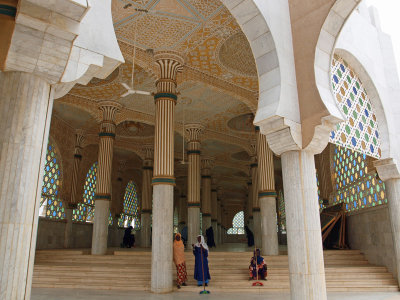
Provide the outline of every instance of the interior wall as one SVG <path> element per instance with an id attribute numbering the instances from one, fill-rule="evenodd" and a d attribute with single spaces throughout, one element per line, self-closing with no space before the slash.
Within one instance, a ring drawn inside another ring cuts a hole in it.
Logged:
<path id="1" fill-rule="evenodd" d="M 393 244 L 388 206 L 386 205 L 382 205 L 377 207 L 365 209 L 357 212 L 347 217 L 347 226 L 348 242 L 351 249 L 360 249 L 362 253 L 364 253 L 368 261 L 373 264 L 387 267 L 390 272 L 396 276 L 397 272 Z"/>
<path id="2" fill-rule="evenodd" d="M 64 248 L 64 241 L 66 222 L 64 221 L 54 221 L 44 218 L 39 218 L 36 249 L 59 249 Z M 93 224 L 87 223 L 73 223 L 72 230 L 73 234 L 72 241 L 72 248 L 91 248 Z M 113 226 L 109 228 L 108 243 L 108 247 L 120 247 L 124 233 L 124 229 L 118 228 Z"/>

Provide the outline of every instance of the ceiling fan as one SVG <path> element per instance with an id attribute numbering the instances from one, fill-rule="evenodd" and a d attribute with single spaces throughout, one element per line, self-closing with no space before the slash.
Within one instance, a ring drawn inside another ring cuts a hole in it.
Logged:
<path id="1" fill-rule="evenodd" d="M 137 94 L 151 96 L 152 94 L 151 92 L 143 91 L 134 89 L 134 76 L 135 68 L 136 48 L 136 41 L 137 33 L 136 28 L 136 24 L 135 22 L 134 37 L 134 47 L 132 61 L 132 70 L 131 79 L 131 83 L 130 87 L 127 83 L 121 83 L 121 84 L 127 91 L 123 94 L 120 96 L 123 98 L 131 94 Z M 149 12 L 148 11 L 143 9 L 138 9 L 136 8 L 134 9 L 140 13 L 144 12 L 145 13 Z"/>

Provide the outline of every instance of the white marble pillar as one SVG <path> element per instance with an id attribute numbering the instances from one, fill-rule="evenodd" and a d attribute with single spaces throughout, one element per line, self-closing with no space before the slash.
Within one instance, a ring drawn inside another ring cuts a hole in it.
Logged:
<path id="1" fill-rule="evenodd" d="M 261 250 L 264 255 L 279 255 L 279 249 L 277 229 L 276 204 L 276 196 L 274 175 L 273 154 L 267 143 L 265 135 L 261 134 L 257 129 L 257 144 L 258 166 L 258 195 L 260 207 L 261 237 Z"/>
<path id="2" fill-rule="evenodd" d="M 21 72 L 0 72 L 0 129 L 1 133 L 0 142 L 0 298 L 7 300 L 30 299 L 30 294 L 35 251 L 39 208 L 45 158 L 53 103 L 53 91 L 45 80 L 30 74 Z"/>
<path id="3" fill-rule="evenodd" d="M 182 68 L 184 61 L 178 54 L 170 52 L 165 52 L 161 51 L 154 55 L 154 59 L 160 70 L 160 77 L 156 82 L 157 92 L 154 97 L 156 107 L 155 112 L 154 166 L 152 183 L 153 187 L 152 253 L 151 272 L 151 291 L 155 293 L 165 293 L 172 292 L 173 288 L 172 263 L 173 231 L 173 221 L 174 187 L 175 183 L 174 170 L 174 119 L 175 107 L 177 99 L 176 90 L 176 75 Z"/>
<path id="4" fill-rule="evenodd" d="M 103 101 L 99 103 L 99 109 L 101 110 L 103 119 L 100 125 L 97 176 L 95 202 L 95 207 L 92 240 L 92 247 L 91 251 L 92 255 L 105 255 L 107 251 L 108 231 L 111 194 L 111 178 L 113 154 L 113 147 L 115 136 L 115 116 L 122 106 L 114 101 Z"/>
<path id="5" fill-rule="evenodd" d="M 151 183 L 153 172 L 153 164 L 154 150 L 153 146 L 147 145 L 143 149 L 145 156 L 142 169 L 143 169 L 142 192 L 142 200 L 141 219 L 141 223 L 140 246 L 146 248 L 150 247 L 151 229 L 152 198 L 152 190 Z"/>
<path id="6" fill-rule="evenodd" d="M 199 138 L 205 128 L 200 124 L 187 124 L 185 127 L 185 131 L 188 137 L 188 150 L 187 152 L 189 165 L 188 163 L 188 246 L 197 243 L 197 237 L 200 233 L 200 186 L 201 182 L 200 169 L 200 142 Z"/>
<path id="7" fill-rule="evenodd" d="M 85 136 L 83 130 L 78 129 L 75 134 L 74 160 L 72 173 L 71 186 L 70 198 L 67 204 L 66 213 L 66 219 L 67 221 L 65 229 L 64 240 L 64 248 L 72 248 L 72 229 L 73 219 L 72 221 L 73 215 L 73 209 L 77 208 L 77 202 L 76 198 L 77 190 L 77 183 L 80 165 L 82 158 L 82 149 Z"/>
<path id="8" fill-rule="evenodd" d="M 396 265 L 396 273 L 397 281 L 400 285 L 400 169 L 394 159 L 389 158 L 384 160 L 375 161 L 374 164 L 378 172 L 380 178 L 384 181 L 385 185 L 386 193 L 388 201 L 389 211 L 393 242 Z"/>
<path id="9" fill-rule="evenodd" d="M 286 214 L 290 280 L 291 296 L 293 300 L 305 300 L 314 299 L 323 300 L 327 299 L 325 279 L 324 263 L 321 232 L 318 197 L 317 192 L 315 165 L 313 152 L 304 151 L 290 151 L 286 152 L 281 155 L 284 190 L 285 194 L 285 204 Z"/>

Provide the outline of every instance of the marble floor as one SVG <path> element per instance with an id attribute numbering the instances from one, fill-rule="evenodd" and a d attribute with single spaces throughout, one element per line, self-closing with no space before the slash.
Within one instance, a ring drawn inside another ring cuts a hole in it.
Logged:
<path id="1" fill-rule="evenodd" d="M 194 300 L 198 299 L 219 300 L 239 300 L 243 299 L 262 300 L 289 300 L 290 298 L 289 294 L 274 293 L 264 294 L 263 295 L 239 293 L 214 293 L 206 295 L 201 295 L 197 293 L 190 293 L 183 290 L 169 294 L 165 294 L 161 295 L 144 292 L 104 291 L 60 289 L 34 288 L 32 292 L 31 300 L 90 300 L 94 299 L 103 300 L 129 300 L 133 299 L 138 300 L 184 300 L 189 299 Z M 328 293 L 328 300 L 400 300 L 400 293 L 386 293 Z"/>

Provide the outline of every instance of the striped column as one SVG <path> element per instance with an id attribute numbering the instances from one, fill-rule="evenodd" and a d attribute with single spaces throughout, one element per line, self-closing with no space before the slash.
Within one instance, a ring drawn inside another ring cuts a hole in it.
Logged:
<path id="1" fill-rule="evenodd" d="M 203 235 L 210 226 L 211 228 L 211 170 L 213 163 L 213 158 L 209 157 L 203 157 L 201 160 L 201 165 L 202 171 L 201 169 L 202 174 L 201 179 L 202 186 L 201 191 L 201 197 L 202 223 Z"/>
<path id="2" fill-rule="evenodd" d="M 160 77 L 156 82 L 157 93 L 154 95 L 155 103 L 155 135 L 153 181 L 153 191 L 152 253 L 151 291 L 155 293 L 162 293 L 171 292 L 173 288 L 172 268 L 173 204 L 174 199 L 173 194 L 173 189 L 175 184 L 174 171 L 174 111 L 177 99 L 176 88 L 176 74 L 181 71 L 184 61 L 178 54 L 169 52 L 157 52 L 154 56 L 155 61 L 160 71 Z"/>
<path id="3" fill-rule="evenodd" d="M 141 225 L 140 244 L 141 247 L 150 247 L 151 229 L 151 224 L 152 202 L 152 191 L 151 182 L 153 174 L 153 164 L 154 150 L 153 146 L 147 145 L 143 149 L 145 154 L 145 158 L 143 161 L 143 168 L 142 195 Z"/>
<path id="4" fill-rule="evenodd" d="M 258 197 L 260 205 L 261 219 L 261 227 L 262 253 L 265 255 L 278 255 L 279 251 L 277 231 L 276 202 L 276 196 L 274 175 L 273 154 L 266 141 L 266 136 L 257 131 L 257 136 L 258 172 Z"/>
<path id="5" fill-rule="evenodd" d="M 218 210 L 217 191 L 217 182 L 216 178 L 212 178 L 211 193 L 211 222 L 213 229 L 215 243 L 218 244 L 217 233 L 218 235 Z"/>
<path id="6" fill-rule="evenodd" d="M 117 179 L 117 183 L 115 187 L 113 187 L 112 192 L 112 201 L 110 210 L 112 215 L 118 220 L 120 216 L 120 215 L 123 211 L 124 197 L 125 193 L 124 178 L 123 180 L 125 169 L 126 171 L 127 164 L 127 160 L 125 159 L 120 159 L 122 160 L 118 160 Z"/>
<path id="7" fill-rule="evenodd" d="M 253 219 L 252 224 L 253 228 L 255 247 L 261 247 L 261 221 L 260 208 L 258 196 L 258 173 L 257 150 L 257 140 L 253 140 L 251 144 L 253 155 L 251 158 L 250 171 L 251 176 L 252 180 L 252 190 L 251 194 L 252 198 L 252 211 Z"/>
<path id="8" fill-rule="evenodd" d="M 188 150 L 187 152 L 189 165 L 188 163 L 188 245 L 196 244 L 196 238 L 200 233 L 200 186 L 201 182 L 200 167 L 200 143 L 199 136 L 203 133 L 204 127 L 200 124 L 187 124 L 185 127 L 185 131 L 188 138 Z"/>
<path id="9" fill-rule="evenodd" d="M 36 76 L 22 72 L 0 72 L 0 130 L 1 134 L 0 145 L 0 298 L 6 300 L 15 300 L 30 299 L 31 285 L 37 233 L 38 215 L 43 179 L 44 166 L 53 102 L 53 92 L 48 82 Z"/>
<path id="10" fill-rule="evenodd" d="M 103 101 L 99 103 L 99 108 L 102 113 L 102 121 L 100 126 L 98 162 L 95 202 L 95 208 L 91 251 L 92 255 L 105 255 L 107 251 L 108 223 L 111 195 L 111 177 L 113 154 L 113 147 L 115 136 L 115 116 L 122 106 L 114 101 Z"/>
<path id="11" fill-rule="evenodd" d="M 79 169 L 82 157 L 82 151 L 83 143 L 85 138 L 84 131 L 79 129 L 75 134 L 75 142 L 74 155 L 71 185 L 70 199 L 66 208 L 66 217 L 67 221 L 65 229 L 64 240 L 64 248 L 72 248 L 72 227 L 73 209 L 77 207 L 77 202 L 76 198 L 77 190 L 77 182 Z"/>

